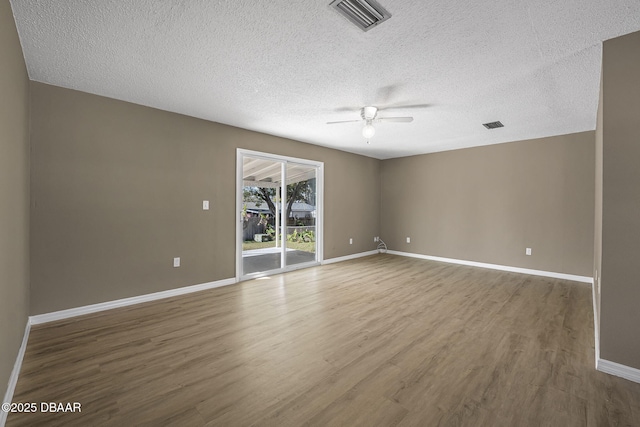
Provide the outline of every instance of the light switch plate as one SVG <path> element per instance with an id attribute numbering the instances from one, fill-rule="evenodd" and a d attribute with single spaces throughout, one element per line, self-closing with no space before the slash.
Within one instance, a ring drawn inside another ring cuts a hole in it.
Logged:
<path id="1" fill-rule="evenodd" d="M 203 203 L 203 210 L 209 210 L 209 202 L 208 200 L 204 200 Z"/>
<path id="2" fill-rule="evenodd" d="M 180 267 L 180 257 L 176 257 L 174 258 L 173 259 L 173 267 Z"/>

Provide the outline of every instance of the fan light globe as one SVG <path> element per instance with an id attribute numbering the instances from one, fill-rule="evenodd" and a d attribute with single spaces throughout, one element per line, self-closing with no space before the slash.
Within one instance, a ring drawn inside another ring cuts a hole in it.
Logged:
<path id="1" fill-rule="evenodd" d="M 368 139 L 374 136 L 375 132 L 375 129 L 373 125 L 369 123 L 363 127 L 362 134 L 364 138 Z"/>

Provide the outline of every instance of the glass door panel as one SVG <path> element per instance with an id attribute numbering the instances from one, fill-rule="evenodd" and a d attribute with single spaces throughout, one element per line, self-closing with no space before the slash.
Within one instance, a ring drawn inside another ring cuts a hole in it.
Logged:
<path id="1" fill-rule="evenodd" d="M 286 162 L 286 203 L 282 209 L 286 224 L 286 266 L 314 262 L 316 262 L 317 258 L 316 242 L 317 230 L 316 224 L 317 210 L 316 179 L 317 167 L 293 162 Z"/>
<path id="2" fill-rule="evenodd" d="M 242 199 L 242 276 L 279 269 L 284 267 L 282 242 L 279 230 L 282 217 L 280 210 L 280 205 L 283 177 L 284 162 L 245 155 L 242 161 L 243 172 Z"/>

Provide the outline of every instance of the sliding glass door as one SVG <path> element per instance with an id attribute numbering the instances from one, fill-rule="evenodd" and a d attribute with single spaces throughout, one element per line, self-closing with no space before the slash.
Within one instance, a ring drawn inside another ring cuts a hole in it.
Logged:
<path id="1" fill-rule="evenodd" d="M 237 173 L 237 206 L 239 218 L 237 229 L 237 266 L 236 273 L 239 279 L 244 279 L 318 264 L 321 260 L 322 190 L 322 163 L 243 150 L 238 150 Z"/>
<path id="2" fill-rule="evenodd" d="M 286 166 L 287 180 L 287 200 L 286 207 L 283 213 L 286 220 L 286 241 L 288 249 L 286 253 L 286 265 L 302 264 L 316 261 L 317 247 L 317 232 L 316 228 L 317 206 L 317 175 L 317 167 L 310 166 L 303 164 L 289 162 Z"/>

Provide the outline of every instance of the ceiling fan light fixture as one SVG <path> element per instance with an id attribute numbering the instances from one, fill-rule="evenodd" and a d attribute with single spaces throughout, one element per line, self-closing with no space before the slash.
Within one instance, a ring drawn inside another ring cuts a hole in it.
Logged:
<path id="1" fill-rule="evenodd" d="M 377 115 L 377 111 L 378 111 L 377 107 L 369 106 L 367 107 L 363 107 L 361 111 L 361 117 L 369 123 L 370 121 L 375 119 Z"/>
<path id="2" fill-rule="evenodd" d="M 373 125 L 369 122 L 363 127 L 362 132 L 362 136 L 366 139 L 372 138 L 375 134 L 375 129 Z"/>

